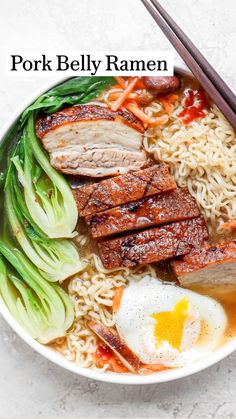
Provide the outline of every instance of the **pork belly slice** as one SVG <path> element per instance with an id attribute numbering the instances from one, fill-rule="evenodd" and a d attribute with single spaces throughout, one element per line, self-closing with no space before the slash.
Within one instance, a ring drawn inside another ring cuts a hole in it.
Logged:
<path id="1" fill-rule="evenodd" d="M 66 108 L 51 115 L 40 117 L 36 123 L 36 133 L 38 137 L 42 142 L 44 147 L 49 153 L 51 165 L 61 172 L 73 175 L 79 175 L 96 177 L 100 177 L 125 173 L 131 170 L 137 170 L 145 166 L 147 159 L 146 154 L 142 148 L 143 135 L 144 129 L 142 123 L 131 113 L 127 111 L 121 111 L 113 112 L 107 107 L 96 105 L 80 105 Z"/>
<path id="2" fill-rule="evenodd" d="M 192 250 L 189 254 L 178 260 L 171 262 L 176 275 L 181 285 L 186 286 L 193 284 L 205 285 L 210 284 L 236 284 L 236 240 L 227 242 L 214 245 L 215 246 L 205 244 L 202 248 Z"/>
<path id="3" fill-rule="evenodd" d="M 199 217 L 191 220 L 182 221 L 170 224 L 164 226 L 143 231 L 138 233 L 115 239 L 104 240 L 98 243 L 98 248 L 101 259 L 105 268 L 110 269 L 121 267 L 130 267 L 160 261 L 187 254 L 195 247 L 200 247 L 208 237 L 207 229 L 203 217 Z"/>
<path id="4" fill-rule="evenodd" d="M 126 367 L 132 372 L 136 372 L 140 369 L 143 364 L 134 352 L 130 350 L 126 344 L 120 337 L 117 332 L 113 329 L 106 327 L 99 323 L 94 321 L 89 321 L 88 325 L 95 334 L 107 345 L 112 349 L 115 354 Z"/>
<path id="5" fill-rule="evenodd" d="M 182 188 L 166 193 L 152 196 L 129 203 L 124 204 L 108 210 L 89 216 L 85 218 L 87 224 L 90 229 L 91 233 L 94 238 L 99 238 L 127 231 L 146 228 L 151 226 L 195 218 L 199 216 L 200 212 L 197 205 L 196 200 L 192 197 L 187 188 Z"/>
<path id="6" fill-rule="evenodd" d="M 113 121 L 117 119 L 136 130 L 143 134 L 144 128 L 140 120 L 131 113 L 127 111 L 120 111 L 114 112 L 109 108 L 104 106 L 88 104 L 84 105 L 71 106 L 63 109 L 50 115 L 43 116 L 38 118 L 36 124 L 36 132 L 38 137 L 42 139 L 53 130 L 63 125 L 66 125 L 73 122 L 88 121 L 97 121 L 102 120 L 106 121 L 108 120 Z M 84 139 L 84 143 L 89 142 L 88 140 Z"/>
<path id="7" fill-rule="evenodd" d="M 152 166 L 143 170 L 130 173 L 105 180 L 99 182 L 94 184 L 84 186 L 73 190 L 74 195 L 79 209 L 80 216 L 88 216 L 107 209 L 148 196 L 172 190 L 176 188 L 176 184 L 173 178 L 170 174 L 167 165 L 163 164 Z"/>
<path id="8" fill-rule="evenodd" d="M 133 151 L 133 152 L 119 148 L 103 149 L 98 146 L 98 148 L 84 151 L 72 150 L 55 152 L 53 156 L 50 157 L 51 165 L 59 171 L 67 174 L 94 177 L 103 177 L 113 175 L 117 175 L 125 173 L 128 171 L 134 171 L 139 169 L 145 165 L 146 161 L 146 154 L 142 151 Z"/>

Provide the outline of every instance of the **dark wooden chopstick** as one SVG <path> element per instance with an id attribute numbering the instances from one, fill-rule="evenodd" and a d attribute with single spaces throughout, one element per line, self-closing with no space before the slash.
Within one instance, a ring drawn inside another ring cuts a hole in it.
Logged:
<path id="1" fill-rule="evenodd" d="M 232 125 L 235 130 L 236 128 L 236 115 L 230 104 L 226 100 L 223 96 L 220 90 L 218 90 L 217 85 L 215 85 L 207 75 L 194 57 L 191 53 L 191 48 L 189 51 L 175 33 L 169 26 L 163 18 L 155 8 L 148 0 L 141 0 L 160 28 L 174 47 L 199 82 L 209 95 Z"/>
<path id="2" fill-rule="evenodd" d="M 182 30 L 172 18 L 161 5 L 157 0 L 150 0 L 165 21 L 169 26 L 173 30 L 180 40 L 184 45 L 191 53 L 191 54 L 198 63 L 208 77 L 213 83 L 221 93 L 225 99 L 231 107 L 236 113 L 236 96 L 225 82 L 207 60 L 199 50 Z"/>

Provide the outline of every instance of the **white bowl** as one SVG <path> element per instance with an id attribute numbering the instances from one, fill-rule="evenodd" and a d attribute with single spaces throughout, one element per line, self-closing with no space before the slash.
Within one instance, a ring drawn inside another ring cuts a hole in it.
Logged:
<path id="1" fill-rule="evenodd" d="M 192 365 L 185 367 L 156 373 L 146 376 L 142 376 L 109 372 L 101 373 L 88 369 L 82 368 L 62 357 L 61 355 L 50 348 L 39 343 L 30 336 L 17 322 L 10 313 L 4 302 L 0 298 L 0 313 L 16 333 L 29 345 L 35 350 L 46 358 L 58 365 L 70 371 L 82 376 L 106 382 L 122 384 L 145 384 L 165 382 L 185 377 L 198 372 L 218 362 L 236 350 L 236 336 L 223 345 L 210 356 Z M 0 143 L 8 131 L 18 118 L 25 108 L 31 104 L 36 98 L 54 86 L 66 80 L 66 78 L 62 78 L 53 83 L 48 84 L 36 92 L 18 109 L 4 126 L 0 133 Z M 182 64 L 175 68 L 180 72 L 191 75 L 188 69 Z"/>

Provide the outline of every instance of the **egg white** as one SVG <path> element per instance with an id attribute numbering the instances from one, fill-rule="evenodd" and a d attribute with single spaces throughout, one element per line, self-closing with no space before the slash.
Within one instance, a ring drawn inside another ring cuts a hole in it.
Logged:
<path id="1" fill-rule="evenodd" d="M 142 362 L 150 364 L 161 364 L 168 367 L 179 367 L 188 365 L 198 360 L 209 356 L 219 345 L 222 340 L 227 324 L 227 318 L 224 309 L 218 302 L 211 298 L 171 284 L 165 284 L 151 277 L 147 277 L 137 282 L 132 282 L 124 291 L 119 309 L 116 314 L 116 326 L 119 333 L 125 341 L 128 346 L 138 355 Z M 187 298 L 189 303 L 188 317 L 185 322 L 180 350 L 174 348 L 166 341 L 157 347 L 154 333 L 155 319 L 151 317 L 153 314 L 172 311 L 175 305 L 183 298 Z M 204 330 L 201 329 L 204 321 Z"/>

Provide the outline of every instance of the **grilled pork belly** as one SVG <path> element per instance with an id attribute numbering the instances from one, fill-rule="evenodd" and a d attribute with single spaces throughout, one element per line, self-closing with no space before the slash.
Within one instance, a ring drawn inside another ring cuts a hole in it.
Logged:
<path id="1" fill-rule="evenodd" d="M 131 372 L 137 372 L 141 367 L 143 365 L 139 358 L 132 352 L 126 344 L 120 337 L 117 332 L 113 329 L 106 327 L 99 323 L 94 321 L 89 321 L 88 325 L 95 334 L 107 345 L 108 345 L 120 360 Z"/>
<path id="2" fill-rule="evenodd" d="M 173 261 L 172 264 L 177 277 L 182 286 L 187 286 L 193 284 L 205 285 L 206 284 L 236 284 L 236 240 L 215 245 L 213 246 L 205 244 L 202 248 L 192 250 L 189 254 L 185 256 L 180 260 Z"/>
<path id="3" fill-rule="evenodd" d="M 149 227 L 160 224 L 166 224 L 172 222 L 194 218 L 199 216 L 200 214 L 196 201 L 191 195 L 186 188 L 182 188 L 166 193 L 148 197 L 134 202 L 124 204 L 108 210 L 89 216 L 85 218 L 88 226 L 91 230 L 92 236 L 95 238 L 99 238 L 118 233 Z"/>
<path id="4" fill-rule="evenodd" d="M 167 165 L 163 164 L 152 166 L 143 170 L 130 173 L 104 180 L 97 183 L 81 187 L 73 190 L 74 195 L 79 209 L 80 216 L 87 216 L 118 206 L 118 205 L 137 200 L 144 197 L 172 190 L 176 188 L 176 184 L 173 178 L 170 174 Z"/>
<path id="5" fill-rule="evenodd" d="M 101 259 L 105 268 L 110 269 L 121 267 L 130 267 L 148 263 L 157 262 L 189 253 L 195 247 L 200 247 L 208 237 L 207 229 L 203 217 L 199 217 L 191 220 L 182 221 L 151 229 L 123 237 L 114 239 L 104 240 L 98 243 L 98 248 Z"/>
<path id="6" fill-rule="evenodd" d="M 142 149 L 142 144 L 144 128 L 142 124 L 132 113 L 125 111 L 121 111 L 113 112 L 107 107 L 96 105 L 81 105 L 66 108 L 51 115 L 40 117 L 36 123 L 36 134 L 43 144 L 45 149 L 49 152 L 51 165 L 61 172 L 74 175 L 81 175 L 95 177 L 100 177 L 125 173 L 129 171 L 137 170 L 145 166 L 147 158 L 145 153 Z"/>

